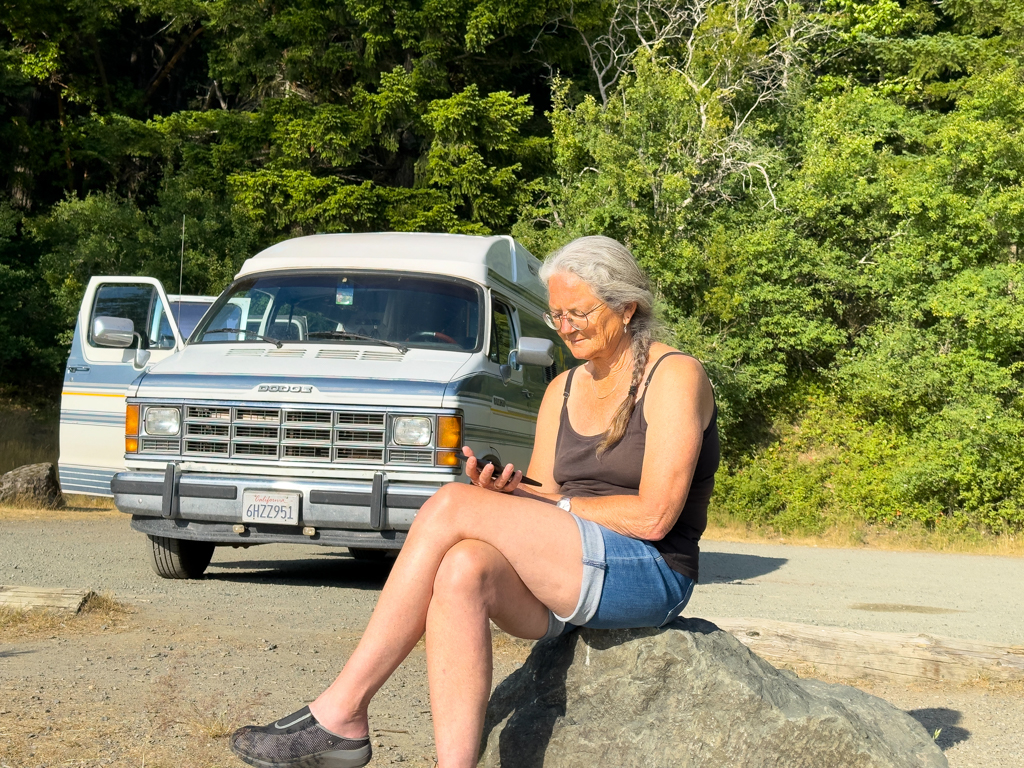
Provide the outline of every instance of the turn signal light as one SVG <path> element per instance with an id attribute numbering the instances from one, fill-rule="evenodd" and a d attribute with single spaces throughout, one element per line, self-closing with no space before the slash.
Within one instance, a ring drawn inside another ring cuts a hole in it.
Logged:
<path id="1" fill-rule="evenodd" d="M 138 453 L 138 439 L 134 437 L 125 437 L 125 453 Z"/>
<path id="2" fill-rule="evenodd" d="M 139 432 L 140 405 L 127 405 L 126 409 L 125 428 L 125 432 L 126 436 L 137 436 Z"/>
<path id="3" fill-rule="evenodd" d="M 438 424 L 437 447 L 441 448 L 458 449 L 462 447 L 462 418 L 458 416 L 438 416 Z"/>
<path id="4" fill-rule="evenodd" d="M 436 462 L 438 466 L 460 466 L 459 454 L 454 451 L 439 451 L 437 454 L 437 458 Z"/>

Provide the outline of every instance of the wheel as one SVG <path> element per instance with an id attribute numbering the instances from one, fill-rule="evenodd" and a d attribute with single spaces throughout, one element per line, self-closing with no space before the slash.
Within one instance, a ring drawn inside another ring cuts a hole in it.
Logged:
<path id="1" fill-rule="evenodd" d="M 162 578 L 173 579 L 195 579 L 201 577 L 211 561 L 215 547 L 214 543 L 169 538 L 148 534 L 149 544 L 147 548 L 152 569 Z"/>
<path id="2" fill-rule="evenodd" d="M 359 560 L 374 562 L 384 561 L 387 557 L 389 550 L 383 549 L 355 548 L 349 547 L 349 551 L 352 556 Z"/>

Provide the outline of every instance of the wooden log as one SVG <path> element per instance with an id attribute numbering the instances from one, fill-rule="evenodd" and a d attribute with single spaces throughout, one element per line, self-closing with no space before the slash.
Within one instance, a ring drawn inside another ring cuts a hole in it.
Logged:
<path id="1" fill-rule="evenodd" d="M 77 613 L 91 594 L 91 590 L 78 590 L 58 588 L 0 585 L 0 607 L 15 609 L 25 609 L 40 608 L 50 610 L 63 610 Z"/>
<path id="2" fill-rule="evenodd" d="M 900 634 L 820 626 L 750 618 L 710 618 L 716 625 L 729 632 L 758 655 L 771 662 L 791 665 L 809 664 L 818 672 L 842 678 L 859 678 L 891 681 L 962 682 L 985 680 L 1005 682 L 1024 680 L 1024 646 L 1009 646 L 923 634 Z"/>

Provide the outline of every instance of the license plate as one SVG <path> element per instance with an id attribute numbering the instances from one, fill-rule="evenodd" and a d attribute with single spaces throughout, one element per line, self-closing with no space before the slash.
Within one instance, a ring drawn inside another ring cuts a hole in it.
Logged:
<path id="1" fill-rule="evenodd" d="M 298 525 L 299 501 L 299 493 L 265 491 L 243 491 L 243 505 L 242 520 L 246 523 L 292 525 Z"/>

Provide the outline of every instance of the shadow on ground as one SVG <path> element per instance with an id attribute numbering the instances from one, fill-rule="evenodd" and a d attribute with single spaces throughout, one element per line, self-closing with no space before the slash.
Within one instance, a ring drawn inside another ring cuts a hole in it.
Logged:
<path id="1" fill-rule="evenodd" d="M 737 583 L 776 571 L 788 562 L 788 558 L 768 557 L 756 555 L 702 551 L 700 557 L 700 584 L 727 583 Z"/>
<path id="2" fill-rule="evenodd" d="M 962 721 L 962 712 L 947 708 L 923 708 L 908 711 L 908 714 L 922 724 L 926 730 L 935 740 L 937 745 L 944 751 L 961 742 L 968 740 L 972 732 L 956 725 Z"/>
<path id="3" fill-rule="evenodd" d="M 33 650 L 0 650 L 0 659 L 3 659 L 34 653 L 36 652 Z"/>
<path id="4" fill-rule="evenodd" d="M 350 556 L 340 556 L 333 553 L 323 553 L 329 556 L 303 559 L 254 559 L 213 561 L 205 575 L 206 580 L 239 583 L 258 583 L 308 587 L 333 586 L 371 590 L 382 589 L 394 561 L 390 559 L 382 561 L 367 561 L 355 559 Z"/>

